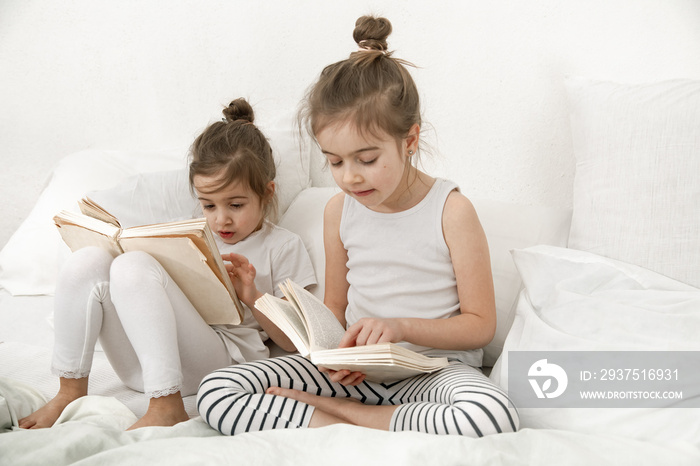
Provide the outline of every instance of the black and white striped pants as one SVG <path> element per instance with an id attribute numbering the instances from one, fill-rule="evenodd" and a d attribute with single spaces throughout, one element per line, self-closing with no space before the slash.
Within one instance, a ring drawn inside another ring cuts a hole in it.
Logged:
<path id="1" fill-rule="evenodd" d="M 232 366 L 215 371 L 204 378 L 198 392 L 197 407 L 202 418 L 211 426 L 227 436 L 244 432 L 273 429 L 308 427 L 314 407 L 304 403 L 283 397 L 265 394 L 265 390 L 271 386 L 296 389 L 327 397 L 351 397 L 371 405 L 399 405 L 392 417 L 390 429 L 394 431 L 410 430 L 438 434 L 452 434 L 478 437 L 490 434 L 516 431 L 519 423 L 518 414 L 505 393 L 478 370 L 463 364 L 453 364 L 435 373 L 417 376 L 389 384 L 364 382 L 357 386 L 345 386 L 333 382 L 312 363 L 304 357 L 291 355 Z"/>

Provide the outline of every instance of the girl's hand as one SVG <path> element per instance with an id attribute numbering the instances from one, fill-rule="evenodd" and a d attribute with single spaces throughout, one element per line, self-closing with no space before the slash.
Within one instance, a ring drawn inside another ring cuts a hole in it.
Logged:
<path id="1" fill-rule="evenodd" d="M 256 276 L 256 271 L 253 265 L 249 263 L 246 257 L 233 253 L 221 255 L 225 263 L 225 267 L 240 300 L 247 304 L 251 308 L 256 300 L 261 295 L 256 288 L 254 280 Z"/>
<path id="2" fill-rule="evenodd" d="M 404 340 L 404 333 L 400 319 L 363 318 L 347 329 L 339 345 L 340 348 L 345 347 L 369 345 L 378 343 L 397 342 Z"/>
<path id="3" fill-rule="evenodd" d="M 368 345 L 378 343 L 403 341 L 403 333 L 399 319 L 393 319 L 363 318 L 349 328 L 345 333 L 339 344 L 339 348 Z M 358 385 L 364 381 L 366 376 L 360 372 L 352 372 L 348 370 L 343 370 L 335 371 L 327 368 L 319 367 L 319 371 L 328 373 L 330 380 L 346 386 L 354 386 Z"/>
<path id="4" fill-rule="evenodd" d="M 341 370 L 337 371 L 333 370 L 323 367 L 318 367 L 319 370 L 328 374 L 330 380 L 334 382 L 339 383 L 345 386 L 355 386 L 361 384 L 365 379 L 365 374 L 358 372 L 352 372 L 348 370 Z"/>
<path id="5" fill-rule="evenodd" d="M 256 274 L 256 270 L 254 266 L 250 264 L 247 258 L 239 254 L 231 253 L 222 255 L 222 258 L 225 262 L 225 267 L 231 280 L 239 299 L 249 308 L 253 316 L 272 340 L 284 350 L 288 352 L 292 352 L 296 350 L 295 346 L 287 336 L 273 323 L 255 307 L 255 301 L 263 295 L 257 288 L 254 281 Z"/>

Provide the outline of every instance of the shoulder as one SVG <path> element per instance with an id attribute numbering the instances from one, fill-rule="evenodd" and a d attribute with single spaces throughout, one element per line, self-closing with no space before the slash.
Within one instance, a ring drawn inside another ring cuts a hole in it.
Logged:
<path id="1" fill-rule="evenodd" d="M 316 284 L 316 277 L 310 254 L 302 240 L 301 236 L 291 231 L 269 222 L 266 243 L 268 247 L 272 282 L 276 284 L 287 278 L 291 278 L 295 282 L 304 287 Z M 277 293 L 277 287 L 274 292 Z"/>
<path id="2" fill-rule="evenodd" d="M 337 229 L 340 225 L 346 198 L 345 193 L 341 192 L 331 197 L 327 203 L 324 210 L 324 225 L 328 228 L 332 226 Z"/>
<path id="3" fill-rule="evenodd" d="M 476 211 L 470 200 L 463 194 L 455 188 L 447 196 L 444 207 L 445 213 L 468 215 L 476 215 Z"/>
<path id="4" fill-rule="evenodd" d="M 267 251 L 266 255 L 272 258 L 273 262 L 277 261 L 281 257 L 285 256 L 296 251 L 306 251 L 303 241 L 299 235 L 291 231 L 270 222 L 267 220 L 263 226 L 263 236 L 262 240 L 259 244 L 261 248 Z"/>
<path id="5" fill-rule="evenodd" d="M 462 235 L 466 233 L 481 234 L 482 228 L 476 211 L 470 200 L 456 189 L 449 193 L 444 206 L 442 218 L 443 230 L 447 241 L 455 234 Z"/>
<path id="6" fill-rule="evenodd" d="M 323 227 L 323 235 L 325 247 L 327 248 L 332 244 L 342 244 L 341 233 L 341 226 L 346 197 L 345 193 L 341 192 L 332 197 L 327 203 L 324 210 Z M 328 250 L 326 252 L 328 255 Z"/>
<path id="7" fill-rule="evenodd" d="M 263 228 L 265 229 L 265 236 L 269 243 L 272 244 L 281 246 L 287 244 L 301 243 L 302 241 L 300 236 L 296 233 L 268 221 L 266 221 Z"/>
<path id="8" fill-rule="evenodd" d="M 336 217 L 340 218 L 342 214 L 346 196 L 344 192 L 339 192 L 331 197 L 327 203 L 324 210 L 324 217 Z"/>
<path id="9" fill-rule="evenodd" d="M 266 233 L 266 244 L 273 264 L 276 268 L 283 264 L 298 264 L 295 266 L 300 266 L 302 261 L 305 263 L 310 263 L 310 257 L 307 249 L 300 235 L 277 225 L 268 222 Z"/>

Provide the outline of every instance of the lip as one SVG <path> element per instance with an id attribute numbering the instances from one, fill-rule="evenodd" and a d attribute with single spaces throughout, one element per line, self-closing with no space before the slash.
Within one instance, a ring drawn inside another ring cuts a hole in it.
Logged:
<path id="1" fill-rule="evenodd" d="M 368 189 L 370 190 L 358 191 L 354 191 L 351 193 L 355 196 L 360 197 L 364 197 L 369 195 L 373 193 L 374 191 L 374 189 Z"/>
<path id="2" fill-rule="evenodd" d="M 230 239 L 234 236 L 234 233 L 233 232 L 219 231 L 218 234 L 223 240 Z"/>

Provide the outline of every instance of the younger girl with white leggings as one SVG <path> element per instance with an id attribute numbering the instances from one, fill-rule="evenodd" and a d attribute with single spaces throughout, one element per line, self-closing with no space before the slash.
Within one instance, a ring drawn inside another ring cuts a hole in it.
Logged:
<path id="1" fill-rule="evenodd" d="M 268 357 L 269 353 L 264 341 L 269 337 L 284 349 L 293 350 L 293 345 L 281 332 L 254 308 L 254 301 L 264 293 L 281 295 L 277 285 L 288 277 L 305 287 L 316 285 L 315 275 L 306 249 L 298 236 L 269 222 L 265 217 L 275 209 L 275 164 L 268 141 L 253 123 L 253 110 L 244 99 L 236 99 L 224 110 L 225 120 L 210 125 L 191 146 L 190 185 L 198 197 L 209 226 L 213 232 L 240 299 L 247 306 L 241 325 L 208 325 L 159 263 L 151 256 L 142 252 L 128 252 L 113 258 L 108 252 L 96 247 L 83 248 L 71 255 L 60 276 L 55 293 L 55 341 L 52 370 L 60 379 L 59 393 L 44 406 L 18 422 L 21 428 L 51 427 L 69 403 L 86 395 L 95 346 L 98 340 L 117 375 L 128 387 L 145 393 L 149 400 L 148 411 L 131 428 L 153 425 L 169 426 L 188 419 L 181 396 L 194 395 L 203 376 L 218 368 Z"/>

